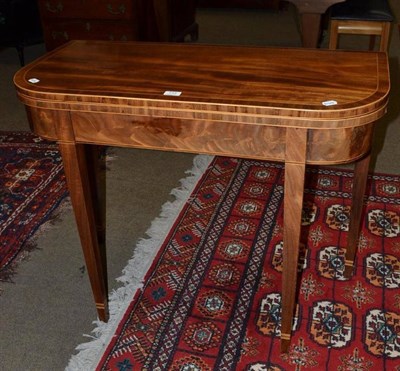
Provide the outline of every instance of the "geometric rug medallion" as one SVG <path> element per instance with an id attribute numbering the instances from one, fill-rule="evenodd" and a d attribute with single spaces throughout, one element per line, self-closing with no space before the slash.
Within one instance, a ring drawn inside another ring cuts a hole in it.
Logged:
<path id="1" fill-rule="evenodd" d="M 143 288 L 129 299 L 129 305 L 119 316 L 117 324 L 96 361 L 98 370 L 242 370 L 253 371 L 276 370 L 400 370 L 400 180 L 398 176 L 382 175 L 370 176 L 354 273 L 350 279 L 344 278 L 344 257 L 349 221 L 353 171 L 307 166 L 306 186 L 302 219 L 302 248 L 299 269 L 300 280 L 297 307 L 290 348 L 287 354 L 280 354 L 280 309 L 281 297 L 284 165 L 279 163 L 215 157 L 201 178 L 172 226 L 143 282 Z"/>

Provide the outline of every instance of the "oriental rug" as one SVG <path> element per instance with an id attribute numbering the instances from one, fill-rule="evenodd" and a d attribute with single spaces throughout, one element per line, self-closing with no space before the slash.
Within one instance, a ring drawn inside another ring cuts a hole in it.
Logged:
<path id="1" fill-rule="evenodd" d="M 287 354 L 280 354 L 280 304 L 281 292 L 284 165 L 276 163 L 215 157 L 205 171 L 161 244 L 158 254 L 144 279 L 142 288 L 127 298 L 128 305 L 112 318 L 113 328 L 101 323 L 97 331 L 98 339 L 81 347 L 81 354 L 72 359 L 68 369 L 91 370 L 187 370 L 200 371 L 245 370 L 249 371 L 282 370 L 339 370 L 343 371 L 400 370 L 400 176 L 375 174 L 370 176 L 354 273 L 350 280 L 343 277 L 344 255 L 348 228 L 353 171 L 308 166 L 302 223 L 302 258 L 299 264 L 300 283 L 297 309 L 290 349 Z"/>
<path id="2" fill-rule="evenodd" d="M 36 246 L 32 238 L 37 230 L 54 216 L 54 212 L 68 194 L 60 155 L 56 144 L 45 141 L 28 132 L 0 132 L 0 270 L 0 280 L 9 281 L 15 270 L 16 263 L 26 256 L 27 252 Z"/>

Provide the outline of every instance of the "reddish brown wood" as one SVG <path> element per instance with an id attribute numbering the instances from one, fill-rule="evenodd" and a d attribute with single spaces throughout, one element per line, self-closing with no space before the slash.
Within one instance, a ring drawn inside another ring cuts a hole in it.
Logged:
<path id="1" fill-rule="evenodd" d="M 350 52 L 324 50 L 165 44 L 93 42 L 76 41 L 68 44 L 20 70 L 14 78 L 19 97 L 26 106 L 32 129 L 39 135 L 59 142 L 92 288 L 100 318 L 107 318 L 107 283 L 104 255 L 99 244 L 103 238 L 103 218 L 96 218 L 96 207 L 99 197 L 96 173 L 90 168 L 95 161 L 86 145 L 111 145 L 174 151 L 193 152 L 285 161 L 284 261 L 282 307 L 282 349 L 286 350 L 289 342 L 296 294 L 298 248 L 305 164 L 310 163 L 347 163 L 363 157 L 371 151 L 373 123 L 385 113 L 389 88 L 389 77 L 386 53 Z M 353 210 L 354 225 L 358 224 L 359 210 L 365 182 L 366 160 L 361 160 L 357 166 L 354 201 L 358 206 Z M 357 237 L 356 227 L 351 226 L 350 241 Z M 354 248 L 350 247 L 347 259 L 354 259 Z M 182 92 L 178 95 L 165 95 L 165 91 Z"/>
<path id="2" fill-rule="evenodd" d="M 297 287 L 299 248 L 304 186 L 307 144 L 307 129 L 288 128 L 286 132 L 286 142 L 292 144 L 286 147 L 285 162 L 284 208 L 283 264 L 282 287 L 281 334 L 281 352 L 287 352 L 290 342 Z"/>
<path id="3" fill-rule="evenodd" d="M 279 48 L 212 46 L 180 44 L 127 43 L 90 41 L 75 41 L 23 69 L 15 78 L 20 97 L 27 105 L 49 109 L 116 114 L 116 121 L 121 113 L 141 118 L 178 118 L 185 120 L 239 123 L 263 126 L 286 126 L 290 119 L 290 126 L 318 129 L 353 128 L 374 121 L 384 114 L 388 86 L 386 53 L 376 53 Z M 181 91 L 181 95 L 177 97 L 163 95 L 165 91 Z M 323 102 L 336 100 L 336 105 L 324 106 Z M 40 83 L 33 84 L 28 81 L 32 78 L 40 79 Z"/>
<path id="4" fill-rule="evenodd" d="M 97 310 L 100 320 L 104 321 L 108 321 L 108 307 L 107 276 L 104 268 L 105 262 L 105 257 L 99 245 L 96 223 L 95 208 L 92 202 L 94 198 L 92 186 L 93 184 L 89 177 L 90 171 L 88 167 L 85 145 L 59 141 L 59 146 L 62 157 L 73 209 L 74 211 L 89 277 L 91 284 Z"/>
<path id="5" fill-rule="evenodd" d="M 354 178 L 352 192 L 352 204 L 349 227 L 348 239 L 345 260 L 345 267 L 344 276 L 349 279 L 353 271 L 355 255 L 358 247 L 359 237 L 359 233 L 361 225 L 361 216 L 363 208 L 363 203 L 367 181 L 370 158 L 370 152 L 365 157 L 357 161 L 355 164 Z"/>
<path id="6" fill-rule="evenodd" d="M 103 147 L 95 145 L 90 145 L 92 146 L 85 145 L 85 156 L 87 160 L 87 169 L 90 188 L 90 192 L 92 196 L 92 203 L 94 210 L 95 221 L 96 225 L 97 237 L 101 259 L 102 267 L 105 277 L 107 277 L 106 239 L 106 189 L 105 166 L 105 157 L 102 150 Z M 106 278 L 104 281 L 106 294 L 108 291 L 108 282 Z"/>

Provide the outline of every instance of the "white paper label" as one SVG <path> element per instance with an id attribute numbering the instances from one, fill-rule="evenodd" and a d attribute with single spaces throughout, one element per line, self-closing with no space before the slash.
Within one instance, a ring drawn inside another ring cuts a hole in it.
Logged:
<path id="1" fill-rule="evenodd" d="M 35 84 L 39 82 L 40 80 L 36 78 L 32 78 L 28 80 L 29 82 Z"/>
<path id="2" fill-rule="evenodd" d="M 163 94 L 163 95 L 168 96 L 179 96 L 183 93 L 180 91 L 165 91 Z"/>
<path id="3" fill-rule="evenodd" d="M 323 105 L 326 106 L 330 106 L 337 105 L 337 101 L 333 100 L 330 100 L 322 102 Z"/>

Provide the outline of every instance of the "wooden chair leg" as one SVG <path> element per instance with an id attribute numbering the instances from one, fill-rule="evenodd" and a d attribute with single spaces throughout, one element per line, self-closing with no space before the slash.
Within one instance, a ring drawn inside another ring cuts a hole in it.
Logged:
<path id="1" fill-rule="evenodd" d="M 337 49 L 338 39 L 339 35 L 338 34 L 338 22 L 335 20 L 331 20 L 330 27 L 330 35 L 328 48 L 333 50 Z"/>
<path id="2" fill-rule="evenodd" d="M 371 35 L 369 39 L 369 50 L 372 51 L 374 50 L 375 46 L 376 39 L 376 35 Z M 381 42 L 382 40 L 382 35 L 381 37 Z"/>
<path id="3" fill-rule="evenodd" d="M 390 34 L 391 24 L 390 22 L 385 22 L 382 26 L 382 32 L 380 42 L 380 46 L 379 51 L 383 52 L 387 52 L 389 47 Z"/>

